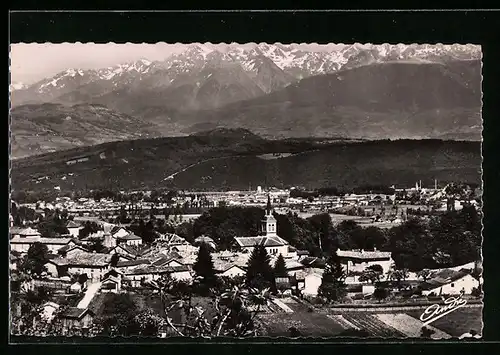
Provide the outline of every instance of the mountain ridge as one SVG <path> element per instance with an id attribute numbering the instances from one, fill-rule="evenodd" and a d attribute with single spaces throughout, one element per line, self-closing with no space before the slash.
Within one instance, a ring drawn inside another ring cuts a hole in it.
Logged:
<path id="1" fill-rule="evenodd" d="M 158 135 L 181 136 L 217 128 L 245 128 L 266 138 L 307 137 L 349 138 L 375 140 L 390 138 L 451 138 L 473 140 L 481 140 L 481 61 L 461 47 L 417 46 L 371 46 L 353 45 L 336 52 L 309 52 L 281 45 L 259 44 L 252 48 L 229 47 L 223 52 L 195 44 L 161 62 L 144 59 L 112 67 L 86 71 L 79 69 L 68 69 L 51 78 L 45 79 L 25 90 L 15 90 L 11 92 L 14 113 L 27 92 L 35 91 L 35 101 L 27 104 L 57 103 L 72 108 L 76 104 L 105 106 L 109 110 L 145 123 Z M 129 137 L 138 137 L 135 126 L 119 132 L 109 131 L 109 138 L 90 129 L 88 134 L 89 144 Z M 36 130 L 28 134 L 13 125 L 12 136 L 21 135 L 15 150 L 30 145 L 29 134 L 43 147 L 43 140 Z M 67 139 L 61 149 L 86 143 L 79 138 L 72 143 Z M 301 74 L 290 74 L 303 64 L 308 74 L 300 80 Z M 422 59 L 433 57 L 446 58 L 441 60 Z M 37 119 L 28 113 L 24 119 Z M 101 138 L 92 140 L 92 136 L 100 134 Z M 333 66 L 325 68 L 325 60 Z M 56 148 L 49 142 L 48 149 Z M 48 111 L 41 116 L 51 115 Z"/>
<path id="2" fill-rule="evenodd" d="M 343 69 L 350 68 L 360 65 L 389 60 L 414 58 L 422 61 L 430 56 L 436 62 L 461 59 L 480 59 L 481 55 L 479 50 L 465 46 L 414 45 L 404 46 L 392 46 L 388 45 L 370 46 L 351 45 L 337 51 L 308 51 L 296 49 L 286 45 L 272 45 L 263 43 L 249 49 L 229 45 L 229 49 L 225 52 L 208 48 L 203 45 L 194 44 L 187 46 L 183 52 L 172 55 L 163 61 L 151 61 L 144 59 L 105 68 L 84 70 L 76 68 L 71 68 L 56 74 L 50 78 L 43 79 L 31 85 L 27 88 L 16 90 L 12 100 L 14 105 L 31 102 L 52 100 L 62 95 L 77 89 L 81 90 L 84 85 L 97 82 L 107 90 L 118 89 L 124 85 L 138 82 L 147 77 L 164 70 L 174 71 L 177 67 L 182 74 L 190 69 L 202 66 L 207 59 L 218 57 L 225 61 L 234 61 L 240 63 L 250 74 L 249 65 L 256 57 L 263 57 L 273 64 L 274 70 L 278 76 L 288 78 L 282 83 L 286 85 L 288 80 L 297 80 L 314 75 L 330 73 Z M 62 90 L 52 93 L 44 91 L 52 88 Z M 57 88 L 59 80 L 61 88 Z M 30 94 L 35 97 L 29 98 Z M 370 56 L 374 58 L 368 60 Z"/>
<path id="3" fill-rule="evenodd" d="M 310 77 L 280 90 L 264 96 L 227 105 L 221 108 L 182 115 L 178 121 L 193 123 L 182 131 L 188 134 L 197 130 L 218 126 L 247 128 L 266 137 L 303 136 L 342 136 L 348 138 L 382 139 L 391 138 L 439 138 L 443 136 L 451 136 L 455 133 L 462 138 L 469 134 L 471 140 L 481 140 L 481 89 L 480 62 L 474 60 L 467 65 L 457 67 L 433 63 L 385 63 L 344 70 L 336 73 Z"/>
<path id="4" fill-rule="evenodd" d="M 144 139 L 106 143 L 91 147 L 84 147 L 16 160 L 12 162 L 12 183 L 15 190 L 53 189 L 58 186 L 61 190 L 90 189 L 150 189 L 163 188 L 186 189 L 245 189 L 250 185 L 285 187 L 300 186 L 311 188 L 330 186 L 357 186 L 365 184 L 383 184 L 389 186 L 395 184 L 410 185 L 419 180 L 432 182 L 435 178 L 441 181 L 457 181 L 480 182 L 481 171 L 480 142 L 465 142 L 434 140 L 409 140 L 353 142 L 332 142 L 314 139 L 291 139 L 270 141 L 253 135 L 244 141 L 239 136 L 220 133 L 194 136 Z"/>
<path id="5" fill-rule="evenodd" d="M 152 124 L 141 120 L 112 110 L 102 105 L 80 104 L 69 106 L 51 103 L 43 104 L 28 104 L 16 107 L 11 110 L 11 157 L 15 158 L 65 149 L 70 149 L 76 146 L 86 146 L 105 142 L 142 137 L 153 137 L 158 134 Z"/>

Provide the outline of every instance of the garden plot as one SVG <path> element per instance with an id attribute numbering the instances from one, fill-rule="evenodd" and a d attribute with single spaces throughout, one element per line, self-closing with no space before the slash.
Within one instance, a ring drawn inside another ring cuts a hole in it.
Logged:
<path id="1" fill-rule="evenodd" d="M 322 314 L 310 312 L 305 313 L 303 312 L 299 313 L 295 312 L 293 313 L 286 313 L 264 314 L 259 315 L 259 318 L 262 322 L 266 330 L 266 336 L 290 336 L 290 328 L 294 328 L 299 332 L 301 337 L 330 337 L 338 335 L 346 329 L 334 320 Z"/>
<path id="2" fill-rule="evenodd" d="M 370 335 L 374 337 L 397 338 L 406 338 L 407 336 L 402 332 L 396 328 L 385 323 L 376 317 L 376 314 L 370 314 L 362 312 L 354 312 L 352 313 L 347 313 L 343 315 L 344 319 L 353 325 L 358 329 L 367 331 Z"/>
<path id="3" fill-rule="evenodd" d="M 405 336 L 413 338 L 419 338 L 421 335 L 421 330 L 424 324 L 419 320 L 408 315 L 403 313 L 392 313 L 390 314 L 376 314 L 375 316 L 384 323 L 391 327 L 392 327 L 403 333 Z M 434 332 L 431 336 L 432 339 L 448 339 L 452 337 L 450 335 L 430 325 L 425 327 L 429 329 Z"/>

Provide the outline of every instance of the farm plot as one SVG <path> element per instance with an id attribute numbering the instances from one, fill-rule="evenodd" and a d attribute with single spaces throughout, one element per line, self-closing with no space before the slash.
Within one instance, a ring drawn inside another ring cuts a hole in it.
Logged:
<path id="1" fill-rule="evenodd" d="M 302 337 L 330 337 L 338 335 L 344 331 L 344 327 L 335 321 L 322 314 L 316 313 L 286 313 L 264 314 L 259 315 L 259 318 L 262 322 L 266 331 L 266 336 L 290 336 L 290 328 L 295 328 Z"/>
<path id="2" fill-rule="evenodd" d="M 343 318 L 350 323 L 360 330 L 364 330 L 374 337 L 399 338 L 405 338 L 407 337 L 404 333 L 393 327 L 385 323 L 377 318 L 376 314 L 372 314 L 361 312 L 343 313 Z"/>
<path id="3" fill-rule="evenodd" d="M 476 331 L 478 334 L 482 334 L 483 323 L 482 322 L 482 305 L 470 305 L 458 309 L 434 321 L 430 325 L 449 334 L 453 337 L 458 337 L 465 333 L 469 332 L 472 330 Z M 418 311 L 409 311 L 405 313 L 419 321 L 423 310 Z"/>
<path id="4" fill-rule="evenodd" d="M 403 313 L 390 313 L 386 314 L 376 314 L 376 317 L 386 324 L 394 328 L 403 333 L 408 337 L 413 338 L 419 338 L 421 335 L 422 327 L 422 323 L 421 321 Z M 426 328 L 430 329 L 433 332 L 431 336 L 432 339 L 448 339 L 452 337 L 450 335 L 432 326 L 428 325 Z"/>
<path id="5" fill-rule="evenodd" d="M 311 308 L 306 305 L 297 301 L 290 297 L 286 297 L 279 300 L 282 302 L 291 309 L 294 311 L 292 312 L 306 312 Z"/>

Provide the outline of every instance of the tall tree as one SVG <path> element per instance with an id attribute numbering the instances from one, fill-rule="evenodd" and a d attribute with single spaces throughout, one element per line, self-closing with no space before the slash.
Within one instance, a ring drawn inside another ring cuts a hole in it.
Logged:
<path id="1" fill-rule="evenodd" d="M 115 253 L 114 253 L 111 258 L 110 263 L 110 264 L 112 267 L 116 267 L 120 259 L 120 258 L 119 254 Z"/>
<path id="2" fill-rule="evenodd" d="M 103 240 L 99 238 L 92 238 L 89 240 L 90 244 L 88 246 L 89 251 L 98 253 L 102 253 L 106 248 L 103 244 Z"/>
<path id="3" fill-rule="evenodd" d="M 139 332 L 138 327 L 134 319 L 138 311 L 136 304 L 130 295 L 131 294 L 111 294 L 111 297 L 107 298 L 103 306 L 103 310 L 100 316 L 95 319 L 95 322 L 101 330 L 102 333 L 106 335 L 118 335 L 129 336 L 133 334 L 137 334 Z"/>
<path id="4" fill-rule="evenodd" d="M 308 218 L 312 228 L 317 232 L 318 236 L 318 243 L 322 252 L 326 253 L 335 252 L 338 246 L 338 242 L 334 228 L 332 223 L 331 216 L 327 213 L 321 213 Z"/>
<path id="5" fill-rule="evenodd" d="M 49 256 L 49 251 L 46 245 L 42 244 L 36 241 L 28 250 L 24 265 L 22 265 L 22 269 L 29 270 L 32 274 L 39 275 L 46 271 L 45 265 L 49 259 L 48 254 Z"/>
<path id="6" fill-rule="evenodd" d="M 318 296 L 325 298 L 329 302 L 333 302 L 338 301 L 345 295 L 346 291 L 346 286 L 344 281 L 346 276 L 346 273 L 342 266 L 338 257 L 335 255 L 329 258 L 326 265 L 325 270 L 322 277 L 322 282 L 318 290 Z"/>
<path id="7" fill-rule="evenodd" d="M 281 252 L 276 260 L 274 267 L 274 276 L 277 277 L 286 277 L 288 274 L 286 268 L 286 264 L 283 255 L 282 256 Z"/>
<path id="8" fill-rule="evenodd" d="M 206 288 L 214 287 L 216 280 L 215 270 L 209 247 L 206 243 L 201 243 L 198 252 L 197 258 L 193 268 L 197 276 L 201 277 L 200 284 Z"/>
<path id="9" fill-rule="evenodd" d="M 246 281 L 249 286 L 256 288 L 261 289 L 269 287 L 272 288 L 274 284 L 274 279 L 273 270 L 270 264 L 270 257 L 267 252 L 263 245 L 257 245 L 253 250 L 248 261 L 246 277 Z"/>

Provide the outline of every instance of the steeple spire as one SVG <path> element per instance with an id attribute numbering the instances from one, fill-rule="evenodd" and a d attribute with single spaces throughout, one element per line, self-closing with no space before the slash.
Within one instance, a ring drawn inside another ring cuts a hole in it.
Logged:
<path id="1" fill-rule="evenodd" d="M 267 215 L 271 215 L 272 209 L 270 196 L 268 193 L 268 198 L 267 205 L 266 209 Z"/>

